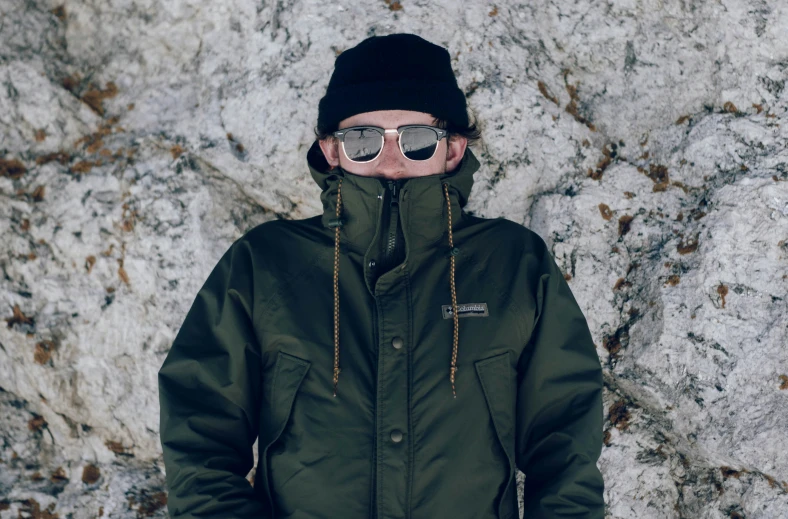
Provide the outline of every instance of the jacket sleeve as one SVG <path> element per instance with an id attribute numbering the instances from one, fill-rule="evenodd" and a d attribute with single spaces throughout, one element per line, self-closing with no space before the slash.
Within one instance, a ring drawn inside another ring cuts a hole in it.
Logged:
<path id="1" fill-rule="evenodd" d="M 530 519 L 567 518 L 600 519 L 604 518 L 603 479 L 596 463 L 601 453 L 603 428 L 602 383 L 601 365 L 586 320 L 561 272 L 545 246 L 539 269 L 536 273 L 536 308 L 531 335 L 518 362 L 516 457 L 517 467 L 526 474 L 524 485 L 524 516 Z"/>
<path id="2" fill-rule="evenodd" d="M 252 261 L 247 244 L 240 239 L 226 251 L 199 291 L 158 373 L 160 412 L 160 434 L 168 492 L 168 510 L 172 519 L 235 519 L 264 518 L 268 516 L 246 477 L 253 465 L 253 445 L 258 435 L 261 361 L 258 344 L 251 322 L 252 286 Z"/>

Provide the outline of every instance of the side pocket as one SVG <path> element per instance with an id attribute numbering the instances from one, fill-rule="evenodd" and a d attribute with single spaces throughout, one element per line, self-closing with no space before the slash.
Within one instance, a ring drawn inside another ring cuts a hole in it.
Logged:
<path id="1" fill-rule="evenodd" d="M 263 397 L 265 403 L 261 412 L 259 446 L 264 446 L 258 449 L 258 463 L 255 475 L 255 483 L 256 493 L 263 494 L 265 502 L 269 503 L 272 517 L 274 512 L 273 500 L 268 479 L 268 450 L 280 437 L 290 417 L 296 394 L 307 372 L 311 366 L 311 362 L 291 354 L 280 351 L 277 355 L 277 359 L 273 372 L 273 379 L 270 387 L 270 394 Z"/>
<path id="2" fill-rule="evenodd" d="M 509 351 L 504 352 L 475 362 L 475 367 L 480 380 L 491 417 L 501 446 L 507 458 L 509 466 L 509 478 L 504 487 L 498 506 L 498 517 L 502 519 L 519 518 L 516 491 L 516 480 L 514 455 L 515 437 L 514 438 L 516 403 L 516 381 L 514 369 L 511 365 Z"/>

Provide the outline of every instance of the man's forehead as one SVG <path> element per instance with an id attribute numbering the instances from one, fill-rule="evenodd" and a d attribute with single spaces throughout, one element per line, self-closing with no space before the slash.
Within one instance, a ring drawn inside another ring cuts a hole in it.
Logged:
<path id="1" fill-rule="evenodd" d="M 343 120 L 339 124 L 339 128 L 361 125 L 369 125 L 387 127 L 392 127 L 401 126 L 407 124 L 433 124 L 434 118 L 431 114 L 423 112 L 407 110 L 381 110 L 377 111 L 366 112 L 357 114 Z"/>

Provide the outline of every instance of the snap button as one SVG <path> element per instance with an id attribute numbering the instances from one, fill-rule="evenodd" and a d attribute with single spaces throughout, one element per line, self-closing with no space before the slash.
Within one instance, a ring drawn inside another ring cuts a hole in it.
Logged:
<path id="1" fill-rule="evenodd" d="M 399 337 L 394 337 L 392 341 L 392 345 L 395 349 L 399 349 L 402 348 L 403 344 L 403 340 Z"/>
<path id="2" fill-rule="evenodd" d="M 401 431 L 394 429 L 396 430 L 392 430 L 391 434 L 391 438 L 393 442 L 398 443 L 402 440 L 403 435 L 402 435 Z"/>
<path id="3" fill-rule="evenodd" d="M 369 265 L 370 268 L 375 267 L 376 263 L 375 260 L 370 260 Z"/>

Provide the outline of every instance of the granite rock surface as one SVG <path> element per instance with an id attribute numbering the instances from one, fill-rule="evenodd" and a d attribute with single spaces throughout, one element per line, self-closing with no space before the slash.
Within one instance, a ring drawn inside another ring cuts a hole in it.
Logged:
<path id="1" fill-rule="evenodd" d="M 560 2 L 375 0 L 371 2 L 259 1 L 2 0 L 0 10 L 0 310 L 6 325 L 0 328 L 0 518 L 166 517 L 166 495 L 159 440 L 156 374 L 195 294 L 227 246 L 256 224 L 275 218 L 300 219 L 320 213 L 319 190 L 306 169 L 305 154 L 312 141 L 318 106 L 337 54 L 368 36 L 412 31 L 450 49 L 458 81 L 484 134 L 475 152 L 482 163 L 467 209 L 482 217 L 502 216 L 530 227 L 547 240 L 587 318 L 605 371 L 605 443 L 599 463 L 604 476 L 608 518 L 788 518 L 788 128 L 788 4 L 780 0 L 629 0 Z"/>

